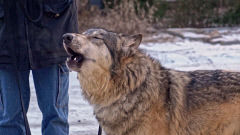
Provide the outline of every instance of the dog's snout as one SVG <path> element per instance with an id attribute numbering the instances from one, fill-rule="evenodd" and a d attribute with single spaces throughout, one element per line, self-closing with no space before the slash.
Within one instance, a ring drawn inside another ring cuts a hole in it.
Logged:
<path id="1" fill-rule="evenodd" d="M 65 44 L 70 44 L 71 43 L 73 39 L 73 35 L 71 34 L 64 34 L 63 36 L 63 40 Z"/>

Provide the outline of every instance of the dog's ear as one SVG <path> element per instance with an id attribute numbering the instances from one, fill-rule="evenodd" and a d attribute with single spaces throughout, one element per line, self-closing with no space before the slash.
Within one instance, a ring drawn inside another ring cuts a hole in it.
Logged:
<path id="1" fill-rule="evenodd" d="M 135 35 L 127 36 L 125 40 L 124 46 L 127 47 L 133 48 L 137 49 L 139 46 L 142 40 L 142 34 L 139 34 Z"/>

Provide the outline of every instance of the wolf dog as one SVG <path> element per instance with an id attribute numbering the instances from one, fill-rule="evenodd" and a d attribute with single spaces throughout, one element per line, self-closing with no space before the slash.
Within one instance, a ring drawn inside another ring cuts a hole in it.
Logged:
<path id="1" fill-rule="evenodd" d="M 68 33 L 63 36 L 64 46 L 69 56 L 66 63 L 70 69 L 78 73 L 78 78 L 84 96 L 94 108 L 94 113 L 98 121 L 107 135 L 240 135 L 240 72 L 234 72 L 218 70 L 200 70 L 187 72 L 174 70 L 163 67 L 160 62 L 152 58 L 139 48 L 142 38 L 142 34 L 130 35 L 126 35 L 96 28 L 97 29 L 89 29 L 81 34 L 73 33 Z"/>

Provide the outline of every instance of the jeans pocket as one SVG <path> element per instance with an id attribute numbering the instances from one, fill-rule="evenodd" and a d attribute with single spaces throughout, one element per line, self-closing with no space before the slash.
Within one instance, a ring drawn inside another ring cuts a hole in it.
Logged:
<path id="1" fill-rule="evenodd" d="M 59 107 L 66 107 L 68 105 L 69 97 L 68 93 L 69 83 L 69 70 L 66 65 L 67 64 L 59 64 L 58 67 L 58 90 L 56 102 L 56 106 Z"/>

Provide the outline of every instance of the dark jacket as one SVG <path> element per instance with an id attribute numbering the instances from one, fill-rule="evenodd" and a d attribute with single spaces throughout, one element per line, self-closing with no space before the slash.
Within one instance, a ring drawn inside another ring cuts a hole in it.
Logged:
<path id="1" fill-rule="evenodd" d="M 67 55 L 63 47 L 62 40 L 62 35 L 65 33 L 74 32 L 78 32 L 77 13 L 77 8 L 75 0 L 0 0 L 0 68 L 14 68 L 17 63 L 18 70 L 23 70 L 34 69 L 48 66 L 54 64 L 58 64 L 63 63 L 66 59 Z"/>

